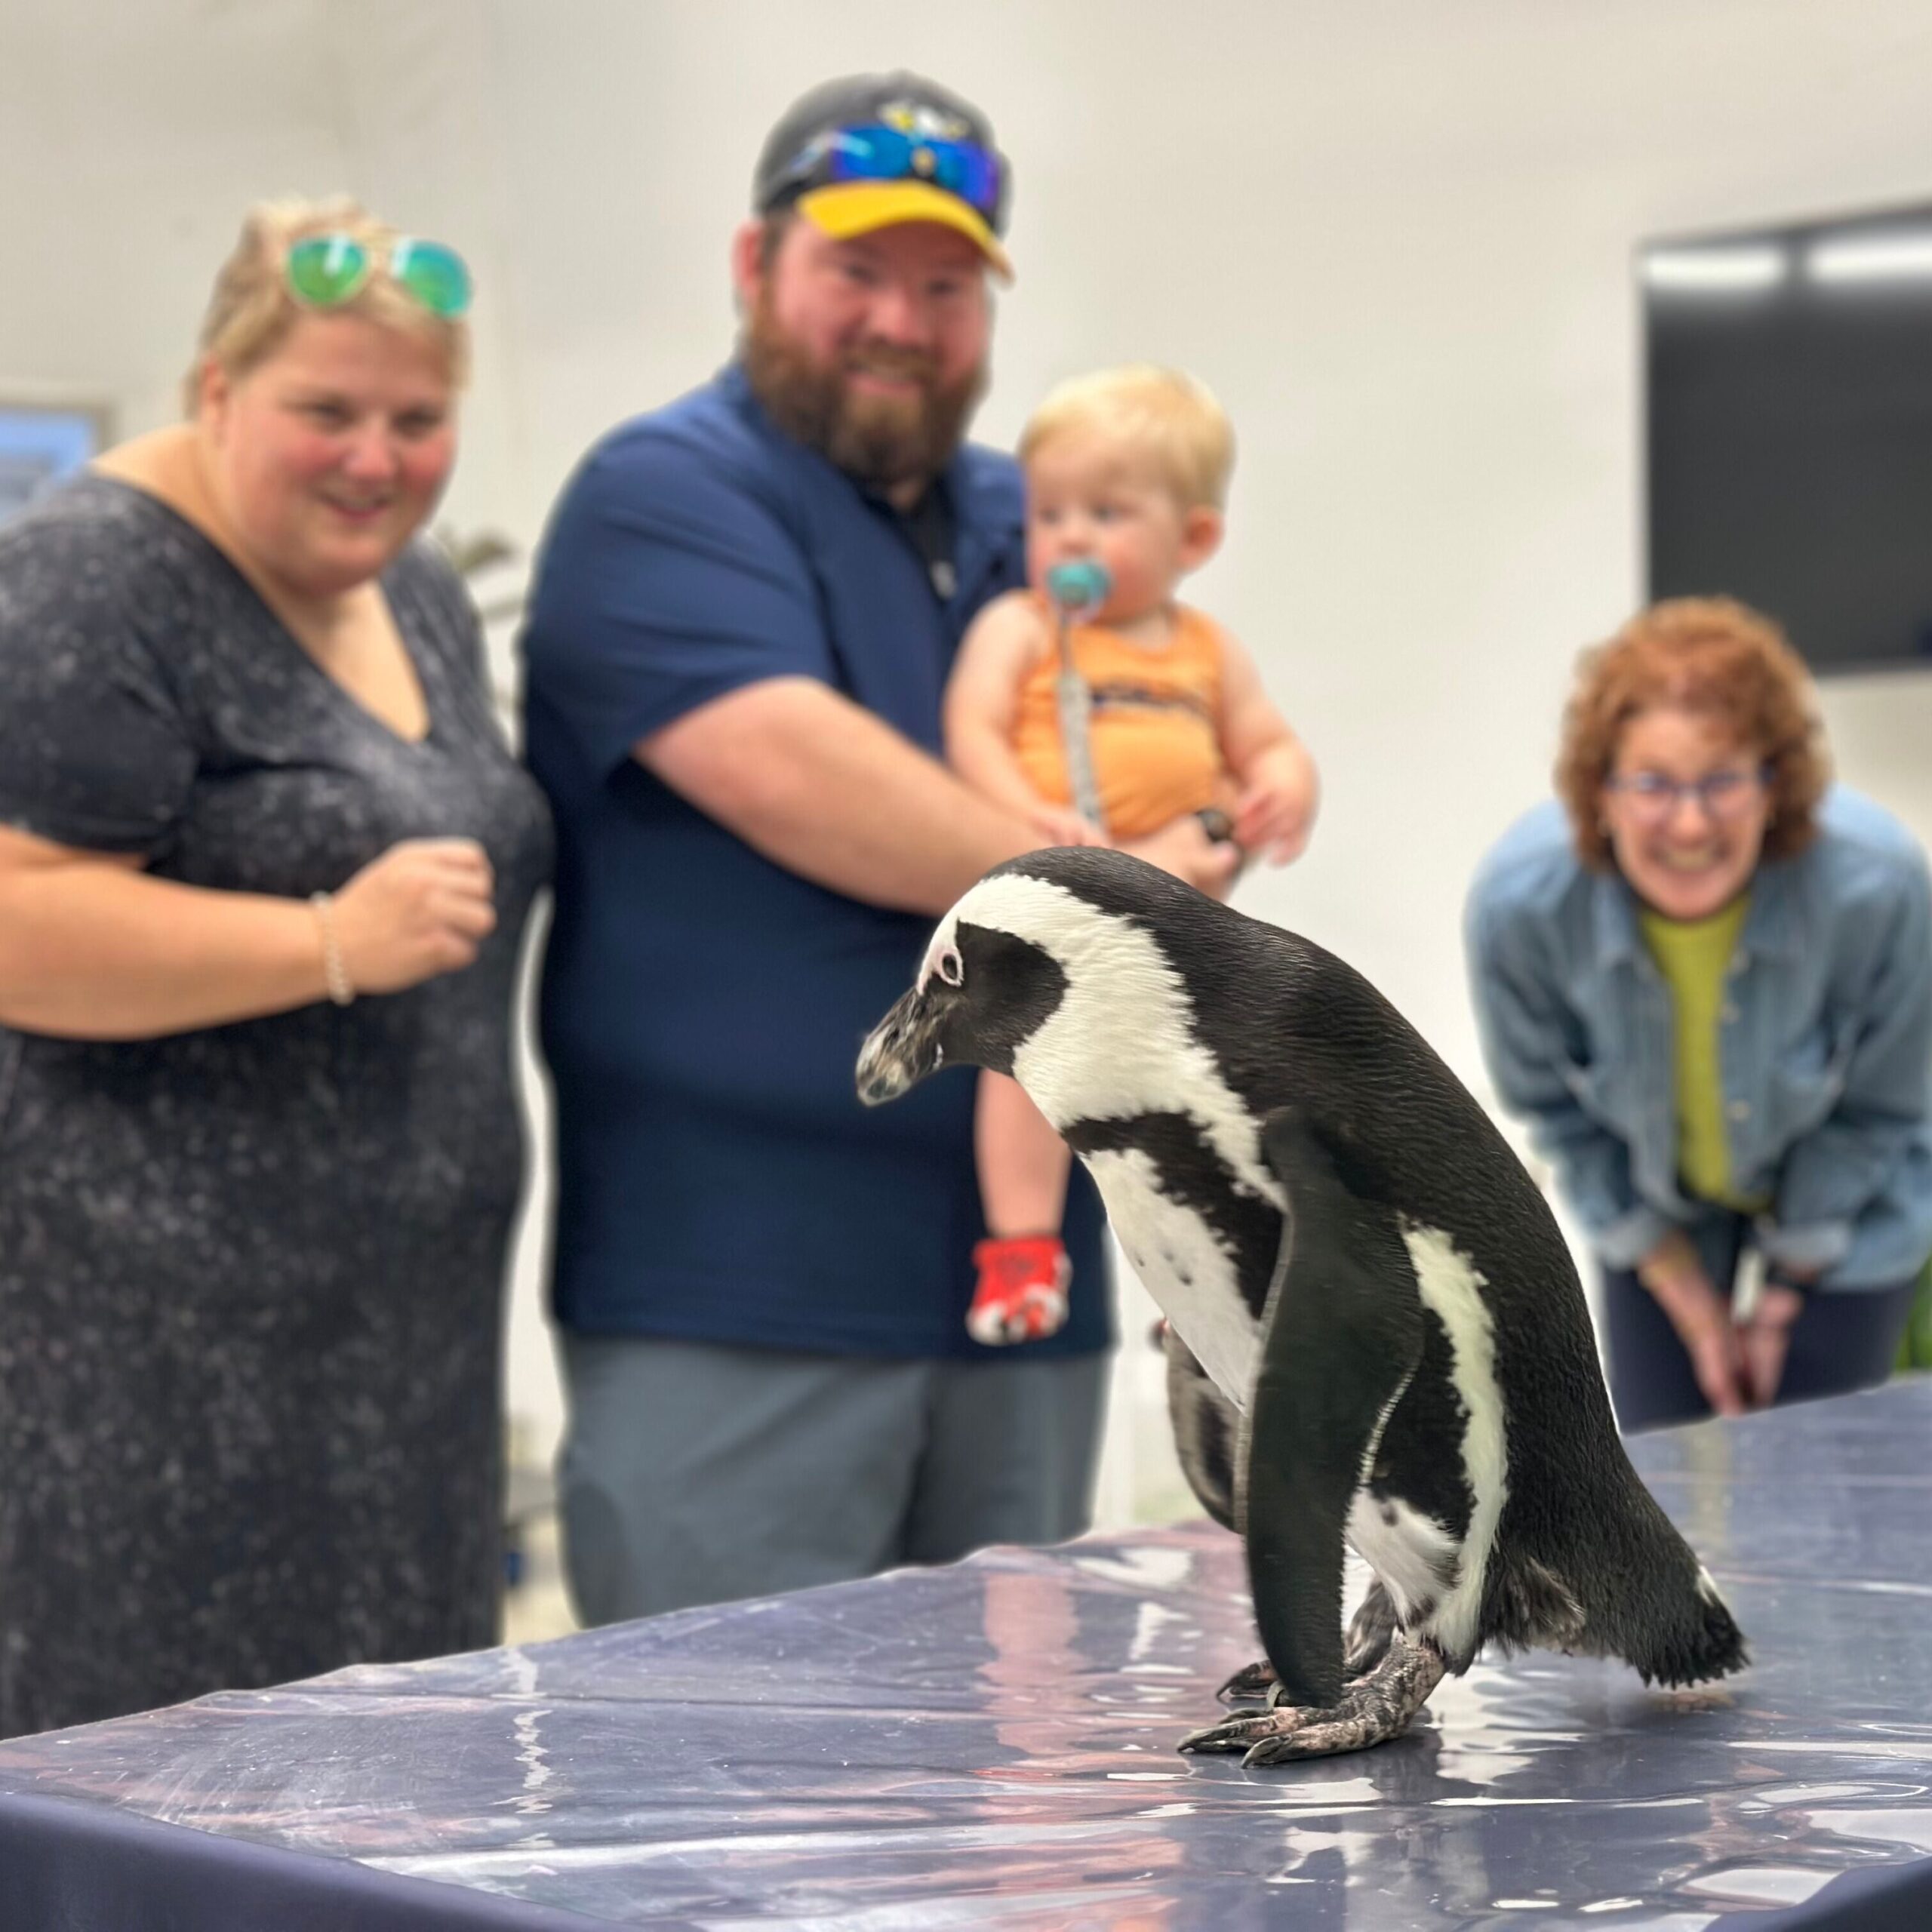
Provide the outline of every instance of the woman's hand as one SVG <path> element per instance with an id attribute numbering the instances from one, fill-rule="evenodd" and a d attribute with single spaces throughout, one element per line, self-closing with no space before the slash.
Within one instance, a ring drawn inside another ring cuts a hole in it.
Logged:
<path id="1" fill-rule="evenodd" d="M 1662 1309 L 1688 1354 L 1700 1387 L 1715 1413 L 1724 1417 L 1742 1414 L 1748 1407 L 1746 1391 L 1755 1385 L 1750 1381 L 1741 1334 L 1731 1320 L 1730 1306 L 1709 1280 L 1692 1242 L 1681 1232 L 1673 1232 L 1638 1263 L 1635 1272 Z"/>
<path id="2" fill-rule="evenodd" d="M 1747 1395 L 1753 1407 L 1769 1407 L 1775 1401 L 1788 1352 L 1791 1328 L 1804 1308 L 1804 1297 L 1798 1289 L 1767 1281 L 1749 1321 L 1738 1325 Z"/>
<path id="3" fill-rule="evenodd" d="M 492 869 L 481 846 L 466 838 L 401 841 L 364 868 L 333 897 L 333 918 L 343 965 L 352 986 L 358 993 L 390 994 L 470 965 L 496 923 Z"/>

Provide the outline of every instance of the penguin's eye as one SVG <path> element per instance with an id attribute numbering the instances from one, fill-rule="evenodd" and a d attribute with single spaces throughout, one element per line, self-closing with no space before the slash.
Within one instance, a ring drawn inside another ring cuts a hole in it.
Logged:
<path id="1" fill-rule="evenodd" d="M 936 963 L 935 970 L 939 978 L 946 984 L 956 988 L 963 985 L 964 972 L 963 961 L 957 949 L 948 949 L 940 954 Z"/>

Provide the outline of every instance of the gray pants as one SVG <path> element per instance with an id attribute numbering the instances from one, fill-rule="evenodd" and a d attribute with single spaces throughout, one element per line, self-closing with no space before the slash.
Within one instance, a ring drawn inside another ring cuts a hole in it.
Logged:
<path id="1" fill-rule="evenodd" d="M 944 1563 L 991 1543 L 1045 1543 L 1069 1539 L 1088 1526 L 1108 1358 L 894 1361 L 715 1346 L 645 1337 L 565 1334 L 561 1352 L 570 1417 L 559 1469 L 565 1572 L 577 1616 L 590 1626 L 868 1575 L 899 1564 Z"/>

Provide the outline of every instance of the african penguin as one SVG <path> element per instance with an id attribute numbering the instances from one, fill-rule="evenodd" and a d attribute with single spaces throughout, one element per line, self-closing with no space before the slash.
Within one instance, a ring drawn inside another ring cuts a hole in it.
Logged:
<path id="1" fill-rule="evenodd" d="M 1094 1174 L 1123 1248 L 1168 1318 L 1171 1392 L 1190 1475 L 1210 1512 L 1241 1534 L 1266 1661 L 1230 1678 L 1223 1694 L 1266 1698 L 1183 1739 L 1183 1751 L 1242 1751 L 1253 1764 L 1363 1747 L 1399 1734 L 1445 1672 L 1463 1672 L 1488 1641 L 1618 1657 L 1666 1684 L 1697 1682 L 1743 1666 L 1744 1640 L 1711 1579 L 1636 1476 L 1617 1437 L 1572 1257 L 1540 1193 L 1481 1108 L 1419 1035 L 1360 974 L 1303 938 L 1238 914 L 1126 854 L 1082 848 L 1036 852 L 989 872 L 940 922 L 915 983 L 867 1038 L 856 1072 L 862 1099 L 885 1102 L 944 1065 L 966 1063 L 1012 1074 Z M 1341 1619 L 1344 1543 L 1364 1558 L 1377 1580 L 1344 1640 Z"/>

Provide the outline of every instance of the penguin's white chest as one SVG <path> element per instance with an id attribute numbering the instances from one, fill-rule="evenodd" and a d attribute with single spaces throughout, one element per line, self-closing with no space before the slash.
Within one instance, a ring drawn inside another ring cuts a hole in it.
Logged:
<path id="1" fill-rule="evenodd" d="M 1097 1152 L 1082 1157 L 1100 1189 L 1113 1231 L 1143 1283 L 1219 1389 L 1245 1412 L 1259 1364 L 1260 1328 L 1240 1294 L 1234 1263 L 1201 1214 L 1162 1192 L 1157 1166 L 1145 1153 L 1132 1149 Z"/>

